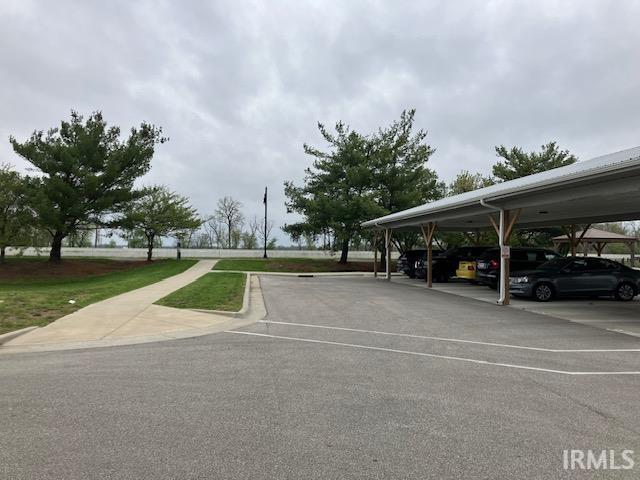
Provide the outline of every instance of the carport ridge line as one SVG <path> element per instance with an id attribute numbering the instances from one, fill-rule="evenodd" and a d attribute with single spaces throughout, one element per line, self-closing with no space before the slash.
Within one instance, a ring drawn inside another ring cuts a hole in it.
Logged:
<path id="1" fill-rule="evenodd" d="M 493 362 L 462 357 L 448 356 L 379 347 L 338 342 L 282 336 L 250 332 L 229 330 L 222 333 L 226 333 L 262 337 L 330 345 L 347 347 L 412 355 L 449 360 L 460 361 L 484 365 L 494 366 L 547 373 L 551 373 L 575 376 L 610 375 L 640 375 L 640 371 L 585 372 L 577 371 L 566 371 L 519 365 Z"/>
<path id="2" fill-rule="evenodd" d="M 640 352 L 640 349 L 550 349 L 539 347 L 532 347 L 467 340 L 442 337 L 435 337 L 410 334 L 386 332 L 381 331 L 357 329 L 342 327 L 338 327 L 298 323 L 263 320 L 259 320 L 258 323 L 285 325 L 333 330 L 348 331 L 352 332 L 404 337 L 449 342 L 465 343 L 489 346 L 517 349 L 539 351 L 554 353 L 599 353 L 632 352 Z"/>

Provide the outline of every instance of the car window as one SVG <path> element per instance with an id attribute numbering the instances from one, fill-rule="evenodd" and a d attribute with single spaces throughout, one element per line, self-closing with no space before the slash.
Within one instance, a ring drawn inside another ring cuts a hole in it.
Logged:
<path id="1" fill-rule="evenodd" d="M 615 268 L 613 264 L 605 259 L 597 258 L 587 258 L 586 260 L 589 270 L 612 270 Z"/>
<path id="2" fill-rule="evenodd" d="M 587 262 L 588 261 L 580 259 L 582 260 L 575 260 L 569 264 L 566 268 L 568 271 L 575 272 L 587 271 L 588 269 Z"/>
<path id="3" fill-rule="evenodd" d="M 536 253 L 536 261 L 543 262 L 557 258 L 556 257 L 556 256 L 552 254 L 549 253 L 551 252 L 540 251 Z"/>
<path id="4" fill-rule="evenodd" d="M 546 262 L 538 267 L 539 269 L 546 270 L 557 270 L 561 268 L 566 264 L 567 264 L 567 260 L 566 258 L 558 257 L 553 258 L 553 259 Z"/>
<path id="5" fill-rule="evenodd" d="M 517 250 L 513 250 L 511 253 L 511 259 L 513 260 L 520 261 L 524 261 L 528 259 L 527 253 L 525 251 Z"/>
<path id="6" fill-rule="evenodd" d="M 544 256 L 546 259 L 547 260 L 551 260 L 555 259 L 560 258 L 560 255 L 558 253 L 549 251 L 545 251 L 547 252 L 544 252 Z"/>

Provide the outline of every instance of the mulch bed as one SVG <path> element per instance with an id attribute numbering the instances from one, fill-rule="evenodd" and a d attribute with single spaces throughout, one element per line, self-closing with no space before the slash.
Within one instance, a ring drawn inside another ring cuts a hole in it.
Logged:
<path id="1" fill-rule="evenodd" d="M 133 260 L 115 260 L 65 259 L 59 264 L 51 263 L 44 259 L 20 259 L 8 258 L 4 264 L 0 264 L 0 281 L 13 280 L 39 280 L 86 277 L 100 275 L 117 271 L 122 271 L 147 265 L 147 261 Z"/>

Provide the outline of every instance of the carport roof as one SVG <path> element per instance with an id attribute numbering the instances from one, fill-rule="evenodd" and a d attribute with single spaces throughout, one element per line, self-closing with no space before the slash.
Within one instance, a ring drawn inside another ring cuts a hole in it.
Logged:
<path id="1" fill-rule="evenodd" d="M 521 209 L 518 225 L 521 229 L 577 223 L 593 223 L 640 219 L 640 146 L 558 168 L 457 195 L 364 222 L 363 227 L 382 229 L 414 228 L 429 222 L 438 222 L 438 229 L 465 231 L 492 228 L 488 215 L 500 208 L 509 210 Z"/>

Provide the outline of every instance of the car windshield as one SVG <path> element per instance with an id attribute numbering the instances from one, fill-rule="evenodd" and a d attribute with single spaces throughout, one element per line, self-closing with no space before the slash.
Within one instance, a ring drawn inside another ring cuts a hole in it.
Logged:
<path id="1" fill-rule="evenodd" d="M 563 257 L 560 257 L 553 259 L 544 263 L 538 267 L 538 269 L 545 270 L 557 270 L 561 268 L 566 264 L 567 260 L 567 259 Z"/>

